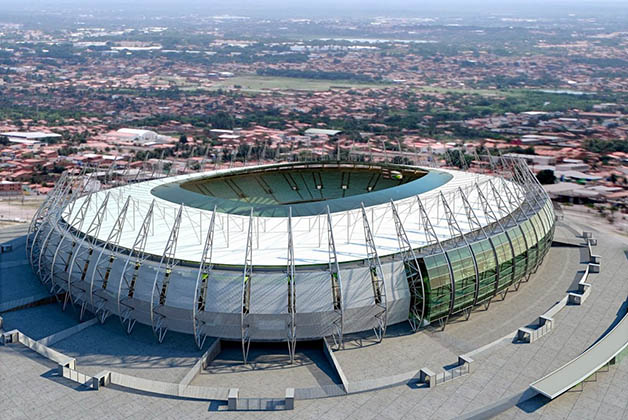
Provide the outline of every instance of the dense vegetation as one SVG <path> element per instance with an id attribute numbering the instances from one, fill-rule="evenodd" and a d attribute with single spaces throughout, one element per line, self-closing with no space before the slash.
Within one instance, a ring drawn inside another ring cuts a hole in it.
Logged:
<path id="1" fill-rule="evenodd" d="M 264 68 L 256 71 L 258 75 L 265 76 L 287 77 L 296 78 L 302 78 L 324 80 L 351 80 L 363 82 L 374 82 L 382 79 L 380 78 L 358 73 L 354 73 L 339 71 L 323 71 L 309 70 L 287 69 Z"/>
<path id="2" fill-rule="evenodd" d="M 546 170 L 548 169 L 539 171 L 536 176 L 539 182 L 544 185 L 548 184 L 552 184 L 555 183 L 556 178 L 553 171 L 551 170 Z"/>
<path id="3" fill-rule="evenodd" d="M 584 142 L 585 149 L 591 152 L 599 154 L 606 154 L 614 152 L 628 152 L 628 142 L 621 140 L 609 140 L 593 139 L 589 139 Z"/>

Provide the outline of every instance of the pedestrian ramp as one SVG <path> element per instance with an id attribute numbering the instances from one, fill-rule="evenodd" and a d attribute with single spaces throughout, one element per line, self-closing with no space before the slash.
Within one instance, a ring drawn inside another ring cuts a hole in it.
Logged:
<path id="1" fill-rule="evenodd" d="M 542 378 L 531 384 L 530 387 L 534 390 L 548 398 L 553 399 L 570 389 L 582 383 L 588 378 L 605 366 L 615 364 L 618 356 L 628 348 L 628 314 L 624 314 L 624 316 L 616 326 L 591 347 L 576 358 Z"/>

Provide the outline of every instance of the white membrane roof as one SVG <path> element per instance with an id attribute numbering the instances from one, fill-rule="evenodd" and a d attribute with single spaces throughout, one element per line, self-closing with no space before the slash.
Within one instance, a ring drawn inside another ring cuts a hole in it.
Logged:
<path id="1" fill-rule="evenodd" d="M 179 205 L 153 196 L 150 191 L 160 184 L 199 177 L 199 172 L 143 182 L 96 192 L 92 194 L 82 223 L 76 216 L 88 196 L 77 199 L 71 214 L 64 214 L 66 222 L 73 221 L 73 227 L 82 231 L 87 231 L 106 195 L 110 194 L 105 217 L 97 234 L 98 239 L 106 241 L 128 195 L 131 199 L 120 241 L 121 247 L 132 248 L 151 202 L 156 201 L 145 251 L 161 258 L 172 229 Z M 466 233 L 474 229 L 467 218 L 459 187 L 464 192 L 480 223 L 484 226 L 490 224 L 483 211 L 476 184 L 479 186 L 496 216 L 501 219 L 520 206 L 522 201 L 521 186 L 494 176 L 442 169 L 437 170 L 453 174 L 452 179 L 443 185 L 419 195 L 439 240 L 444 241 L 452 237 L 439 194 L 444 195 L 462 231 Z M 256 266 L 286 266 L 288 251 L 288 219 L 280 217 L 252 217 L 253 242 L 252 261 Z M 292 218 L 295 265 L 327 264 L 329 260 L 328 248 L 327 213 L 319 215 Z M 216 218 L 212 259 L 213 264 L 244 265 L 249 221 L 250 217 L 216 212 Z M 362 260 L 367 256 L 362 210 L 358 208 L 354 210 L 331 213 L 333 230 L 339 262 Z M 201 258 L 213 211 L 183 207 L 175 258 L 198 263 Z M 400 251 L 390 202 L 365 208 L 379 257 L 394 254 Z M 415 249 L 431 244 L 420 220 L 416 196 L 394 202 L 411 244 Z M 515 202 L 508 202 L 505 183 L 518 194 Z M 491 182 L 504 203 L 501 207 L 492 191 Z M 216 173 L 210 170 L 207 175 Z"/>

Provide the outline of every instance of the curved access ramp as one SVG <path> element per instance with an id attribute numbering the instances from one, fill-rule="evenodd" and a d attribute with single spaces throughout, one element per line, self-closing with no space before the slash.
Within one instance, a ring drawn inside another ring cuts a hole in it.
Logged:
<path id="1" fill-rule="evenodd" d="M 554 371 L 530 385 L 532 389 L 549 398 L 553 399 L 580 383 L 606 365 L 613 362 L 617 355 L 628 347 L 628 312 L 614 328 L 596 343 L 576 358 Z"/>

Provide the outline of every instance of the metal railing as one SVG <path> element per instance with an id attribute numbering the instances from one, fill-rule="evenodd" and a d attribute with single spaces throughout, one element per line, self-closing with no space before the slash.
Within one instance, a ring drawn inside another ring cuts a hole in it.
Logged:
<path id="1" fill-rule="evenodd" d="M 435 387 L 439 384 L 445 383 L 453 380 L 457 378 L 471 373 L 472 369 L 473 359 L 472 359 L 466 355 L 459 356 L 457 365 L 449 369 L 446 369 L 436 374 L 427 368 L 420 369 L 419 378 L 419 383 L 425 383 L 431 388 Z"/>
<path id="2" fill-rule="evenodd" d="M 470 373 L 470 368 L 469 364 L 463 364 L 465 365 L 455 367 L 448 370 L 444 370 L 444 371 L 436 375 L 434 379 L 436 384 L 440 384 L 448 382 L 453 380 L 457 378 Z"/>
<path id="3" fill-rule="evenodd" d="M 554 319 L 546 316 L 540 316 L 536 328 L 531 328 L 523 327 L 518 329 L 516 335 L 517 341 L 531 343 L 537 340 L 547 334 L 552 330 L 554 326 Z"/>

